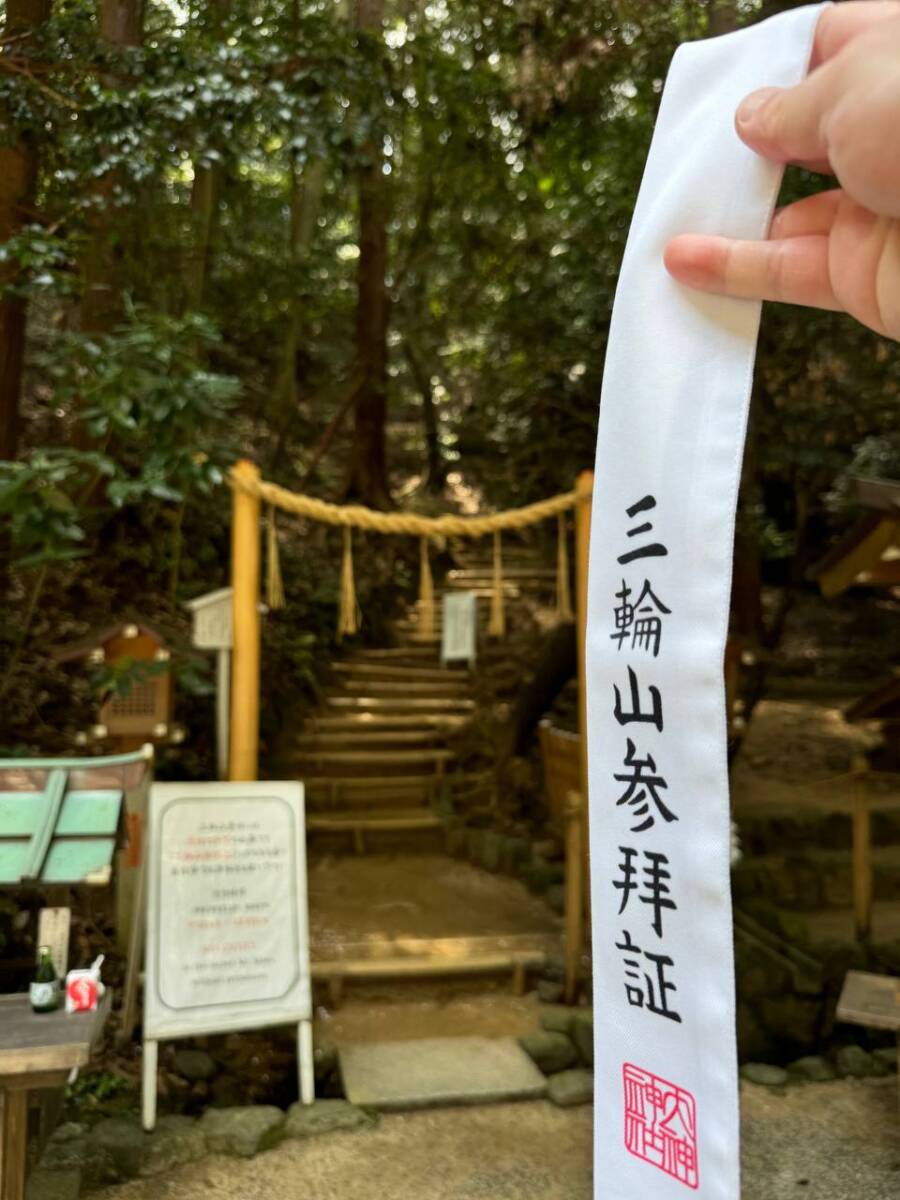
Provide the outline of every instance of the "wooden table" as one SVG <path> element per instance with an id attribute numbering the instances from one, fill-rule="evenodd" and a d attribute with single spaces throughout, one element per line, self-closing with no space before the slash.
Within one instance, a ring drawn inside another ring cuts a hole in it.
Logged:
<path id="1" fill-rule="evenodd" d="M 851 970 L 847 973 L 837 1009 L 837 1020 L 869 1027 L 893 1031 L 897 1035 L 898 1047 L 898 1056 L 900 1056 L 900 977 L 882 975 Z"/>
<path id="2" fill-rule="evenodd" d="M 95 1013 L 67 1015 L 63 1008 L 52 1013 L 33 1013 L 27 994 L 0 995 L 0 1169 L 0 1200 L 24 1200 L 27 1139 L 28 1093 L 64 1087 L 72 1070 L 87 1065 L 92 1046 L 100 1035 L 110 1009 L 112 994 L 108 989 Z"/>

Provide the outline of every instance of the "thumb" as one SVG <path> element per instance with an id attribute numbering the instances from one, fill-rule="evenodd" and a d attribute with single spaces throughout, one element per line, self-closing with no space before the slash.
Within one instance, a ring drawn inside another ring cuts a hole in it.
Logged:
<path id="1" fill-rule="evenodd" d="M 829 152 L 826 137 L 827 115 L 834 103 L 835 95 L 832 64 L 820 68 L 798 85 L 789 89 L 765 88 L 751 93 L 740 103 L 735 118 L 735 127 L 742 140 L 761 155 L 775 162 L 828 162 Z"/>

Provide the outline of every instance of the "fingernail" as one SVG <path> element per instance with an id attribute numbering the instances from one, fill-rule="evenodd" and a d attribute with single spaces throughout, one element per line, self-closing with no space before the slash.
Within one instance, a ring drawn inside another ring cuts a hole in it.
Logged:
<path id="1" fill-rule="evenodd" d="M 742 100 L 736 112 L 736 121 L 739 126 L 747 126 L 756 122 L 765 107 L 781 89 L 772 87 L 760 89 L 751 93 Z"/>

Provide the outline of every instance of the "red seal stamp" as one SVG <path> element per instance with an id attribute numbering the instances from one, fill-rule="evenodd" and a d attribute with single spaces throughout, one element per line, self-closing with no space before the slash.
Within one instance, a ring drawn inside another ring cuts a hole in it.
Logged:
<path id="1" fill-rule="evenodd" d="M 696 1105 L 694 1098 L 689 1092 L 643 1069 L 626 1063 L 623 1068 L 625 1112 L 625 1146 L 630 1153 L 661 1170 L 694 1190 L 699 1184 L 697 1145 Z"/>

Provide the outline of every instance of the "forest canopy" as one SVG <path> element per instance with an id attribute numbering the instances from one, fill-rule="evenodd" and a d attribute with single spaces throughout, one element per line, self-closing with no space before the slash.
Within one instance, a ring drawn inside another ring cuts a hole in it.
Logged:
<path id="1" fill-rule="evenodd" d="M 591 462 L 605 341 L 621 255 L 668 62 L 678 42 L 719 32 L 789 5 L 725 0 L 317 0 L 5 0 L 0 55 L 0 548 L 5 605 L 0 638 L 4 694 L 47 642 L 84 625 L 85 610 L 108 613 L 127 603 L 172 606 L 224 580 L 227 567 L 227 466 L 242 454 L 253 457 L 269 479 L 328 498 L 443 510 L 465 490 L 487 506 L 529 502 L 565 488 Z M 896 348 L 839 316 L 772 307 L 763 323 L 740 537 L 769 563 L 794 557 L 796 577 L 832 527 L 842 474 L 852 465 L 882 476 L 898 473 Z M 299 552 L 290 573 L 314 636 L 326 625 L 308 610 L 332 602 L 335 584 Z M 789 173 L 786 195 L 817 189 L 822 182 L 800 171 Z M 34 685 L 22 721 L 49 720 Z M 19 745 L 24 734 L 14 723 L 0 740 Z"/>

